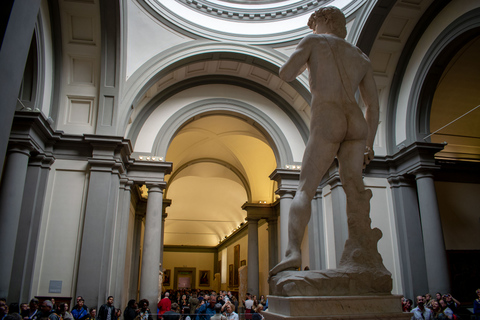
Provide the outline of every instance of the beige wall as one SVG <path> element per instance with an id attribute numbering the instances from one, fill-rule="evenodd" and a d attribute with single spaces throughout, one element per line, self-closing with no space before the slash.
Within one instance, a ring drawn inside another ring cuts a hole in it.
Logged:
<path id="1" fill-rule="evenodd" d="M 196 273 L 195 288 L 198 288 L 208 290 L 213 290 L 214 268 L 214 253 L 188 252 L 164 252 L 163 257 L 164 266 L 164 270 L 169 269 L 171 273 L 171 277 L 170 286 L 162 288 L 163 290 L 170 289 L 174 289 L 174 273 L 175 267 L 180 268 L 196 268 L 195 275 Z M 199 270 L 210 270 L 210 287 L 199 287 Z"/>
<path id="2" fill-rule="evenodd" d="M 480 250 L 479 223 L 480 193 L 480 184 L 466 183 L 440 182 L 436 182 L 435 184 L 445 243 L 446 250 Z"/>

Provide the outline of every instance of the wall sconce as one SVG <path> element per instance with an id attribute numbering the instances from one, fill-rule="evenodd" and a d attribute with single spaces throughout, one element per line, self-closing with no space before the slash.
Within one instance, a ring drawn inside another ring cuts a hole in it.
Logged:
<path id="1" fill-rule="evenodd" d="M 137 158 L 140 160 L 147 161 L 163 161 L 163 157 L 148 156 L 141 155 Z"/>
<path id="2" fill-rule="evenodd" d="M 286 165 L 285 167 L 286 169 L 295 170 L 301 170 L 301 166 L 299 165 Z"/>

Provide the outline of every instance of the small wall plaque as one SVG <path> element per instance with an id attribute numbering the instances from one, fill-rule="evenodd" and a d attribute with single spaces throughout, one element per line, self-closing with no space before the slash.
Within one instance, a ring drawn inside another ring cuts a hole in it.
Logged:
<path id="1" fill-rule="evenodd" d="M 49 289 L 49 293 L 61 293 L 62 285 L 62 281 L 56 280 L 50 280 Z"/>

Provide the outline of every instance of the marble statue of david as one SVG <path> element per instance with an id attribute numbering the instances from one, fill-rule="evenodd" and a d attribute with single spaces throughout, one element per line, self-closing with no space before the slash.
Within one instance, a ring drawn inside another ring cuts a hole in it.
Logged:
<path id="1" fill-rule="evenodd" d="M 370 60 L 360 49 L 346 41 L 346 20 L 344 15 L 337 7 L 323 7 L 312 14 L 307 24 L 314 32 L 302 39 L 294 52 L 280 70 L 280 77 L 286 81 L 292 81 L 308 67 L 311 96 L 311 113 L 310 134 L 303 158 L 299 185 L 290 209 L 288 225 L 288 245 L 285 258 L 270 271 L 270 285 L 276 288 L 274 294 L 284 295 L 305 294 L 322 295 L 326 289 L 331 294 L 332 286 L 341 291 L 333 294 L 343 294 L 343 287 L 350 288 L 352 279 L 359 286 L 357 291 L 344 293 L 361 293 L 365 291 L 386 292 L 391 290 L 391 275 L 385 268 L 377 247 L 377 241 L 383 236 L 379 229 L 371 229 L 370 208 L 371 191 L 365 188 L 362 176 L 362 170 L 374 158 L 373 145 L 379 119 L 379 103 Z M 340 177 L 347 199 L 348 230 L 349 234 L 341 260 L 337 269 L 314 272 L 288 271 L 301 267 L 301 253 L 300 248 L 311 213 L 311 202 L 322 179 L 336 156 L 338 160 Z M 325 280 L 341 282 L 345 285 L 332 284 L 323 289 L 317 289 L 302 285 L 299 293 L 291 292 L 292 284 L 288 285 L 288 292 L 283 292 L 282 283 L 301 281 L 306 277 L 315 277 L 325 287 Z M 357 88 L 366 108 L 364 115 L 355 98 Z M 358 282 L 366 282 L 367 288 Z M 367 284 L 373 280 L 375 284 Z"/>

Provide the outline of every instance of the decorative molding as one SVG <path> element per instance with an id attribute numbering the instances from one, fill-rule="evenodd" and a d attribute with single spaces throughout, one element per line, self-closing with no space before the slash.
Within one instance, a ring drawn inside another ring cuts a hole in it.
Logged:
<path id="1" fill-rule="evenodd" d="M 219 4 L 206 0 L 175 0 L 178 2 L 193 10 L 217 19 L 246 22 L 251 21 L 277 21 L 292 18 L 318 9 L 329 4 L 333 0 L 301 0 L 289 5 L 275 7 L 261 8 L 255 7 L 251 9 L 236 8 L 218 5 Z"/>

